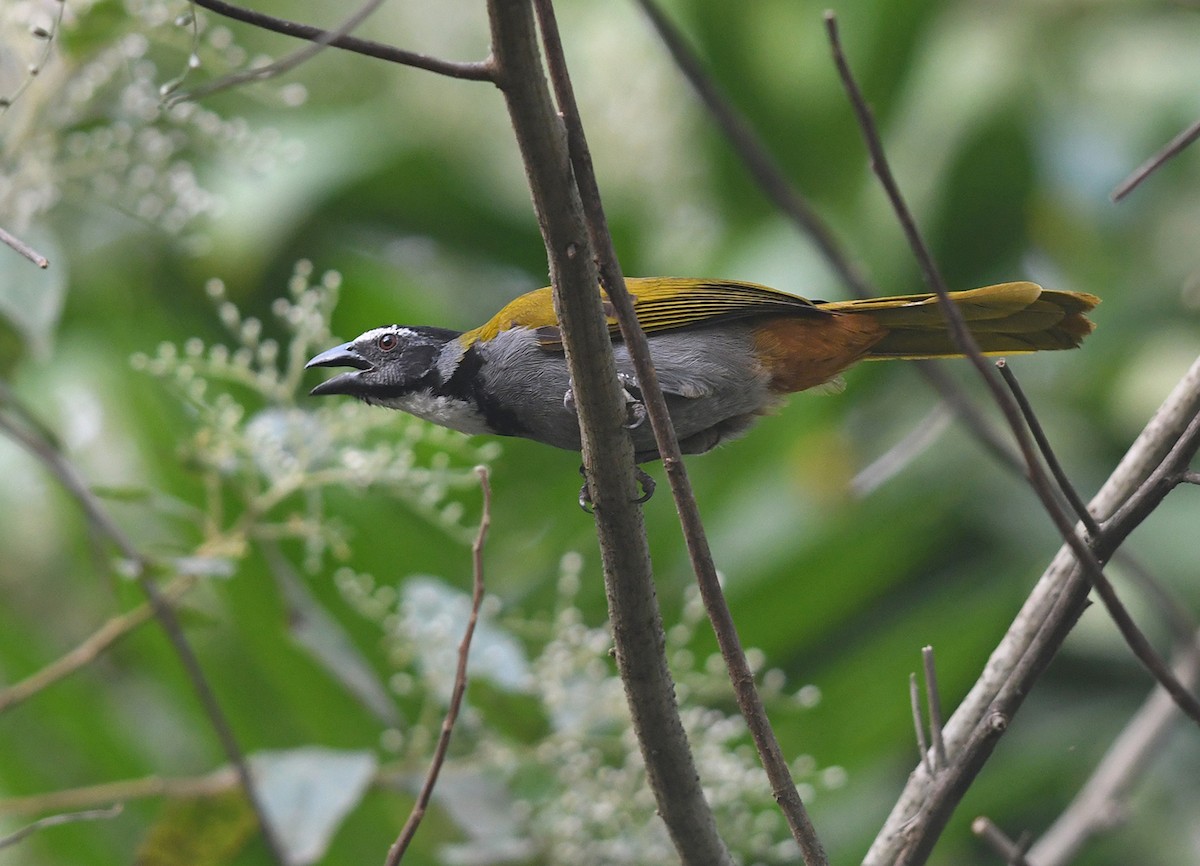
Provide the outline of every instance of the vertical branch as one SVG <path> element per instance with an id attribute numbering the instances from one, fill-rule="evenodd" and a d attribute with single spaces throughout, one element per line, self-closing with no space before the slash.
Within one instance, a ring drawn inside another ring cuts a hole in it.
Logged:
<path id="1" fill-rule="evenodd" d="M 933 746 L 936 767 L 940 769 L 948 765 L 947 755 L 943 733 L 943 718 L 937 681 L 935 660 L 932 646 L 925 646 L 922 651 L 931 739 Z"/>
<path id="2" fill-rule="evenodd" d="M 488 0 L 496 81 L 504 94 L 527 173 L 535 209 L 548 253 L 556 310 L 562 329 L 581 433 L 586 479 L 593 503 L 618 664 L 648 775 L 663 819 L 684 864 L 728 864 L 732 862 L 703 793 L 679 715 L 664 652 L 665 640 L 651 573 L 648 544 L 634 480 L 632 443 L 621 422 L 625 417 L 607 327 L 597 287 L 598 276 L 561 122 L 549 94 L 541 64 L 530 0 Z"/>
<path id="3" fill-rule="evenodd" d="M 754 677 L 741 645 L 734 620 L 725 598 L 666 404 L 651 358 L 648 342 L 637 321 L 608 228 L 578 108 L 575 101 L 550 0 L 535 0 L 543 33 L 555 93 L 566 124 L 570 158 L 580 192 L 590 241 L 598 257 L 601 279 L 616 313 L 655 436 L 656 445 L 672 489 L 694 572 L 741 710 L 779 805 L 807 864 L 814 866 L 827 863 L 827 857 L 797 789 L 754 682 Z"/>

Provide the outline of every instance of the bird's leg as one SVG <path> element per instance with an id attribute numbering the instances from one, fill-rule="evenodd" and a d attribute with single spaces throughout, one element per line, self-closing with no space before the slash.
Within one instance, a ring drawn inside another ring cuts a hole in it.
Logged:
<path id="1" fill-rule="evenodd" d="M 627 420 L 624 426 L 628 429 L 635 429 L 645 422 L 647 415 L 635 377 L 624 373 L 618 373 L 618 380 L 622 387 L 622 395 L 626 406 Z M 572 387 L 568 387 L 564 394 L 563 405 L 569 411 L 576 413 L 575 400 Z"/>

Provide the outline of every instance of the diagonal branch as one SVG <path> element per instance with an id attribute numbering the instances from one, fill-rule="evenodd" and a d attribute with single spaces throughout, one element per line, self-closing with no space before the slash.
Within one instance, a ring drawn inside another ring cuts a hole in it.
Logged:
<path id="1" fill-rule="evenodd" d="M 971 335 L 962 316 L 949 298 L 943 279 L 890 170 L 874 120 L 842 50 L 835 15 L 828 11 L 824 17 L 834 60 L 862 130 L 874 170 L 889 199 L 928 284 L 937 295 L 954 343 L 976 368 L 1003 413 L 1017 441 L 1025 463 L 1027 479 L 1091 585 L 1095 588 L 1133 653 L 1175 699 L 1179 706 L 1200 725 L 1200 702 L 1177 679 L 1130 618 L 1100 566 L 1116 545 L 1101 555 L 1081 539 L 1067 514 L 1059 506 L 1055 492 L 1039 461 L 1015 400 L 999 383 Z M 934 795 L 922 804 L 904 831 L 906 838 L 900 849 L 899 863 L 922 863 L 955 807 L 1025 695 L 1021 692 L 1008 695 L 1010 704 L 992 717 L 994 723 L 972 737 L 976 753 L 954 757 L 957 766 L 936 781 Z M 1169 486 L 1157 485 L 1146 497 L 1159 501 L 1179 480 L 1179 471 Z M 1060 625 L 1072 622 L 1078 613 L 1067 607 Z M 1049 657 L 1030 668 L 1035 677 Z"/>
<path id="2" fill-rule="evenodd" d="M 249 82 L 266 80 L 283 74 L 294 69 L 318 54 L 337 40 L 348 36 L 380 7 L 384 0 L 367 0 L 362 6 L 350 15 L 334 30 L 324 33 L 309 44 L 280 59 L 266 65 L 229 74 L 189 90 L 167 95 L 168 104 L 199 99 Z"/>
<path id="3" fill-rule="evenodd" d="M 48 268 L 50 263 L 48 259 L 19 238 L 0 227 L 0 242 L 6 245 L 42 269 Z"/>
<path id="4" fill-rule="evenodd" d="M 1118 203 L 1160 168 L 1194 142 L 1200 138 L 1200 119 L 1181 132 L 1139 167 L 1113 190 L 1110 197 L 1114 203 Z"/>
<path id="5" fill-rule="evenodd" d="M 898 859 L 914 835 L 925 832 L 918 818 L 925 809 L 940 808 L 956 800 L 987 759 L 999 735 L 1084 608 L 1090 586 L 1082 574 L 1071 549 L 1064 545 L 1045 571 L 975 683 L 946 725 L 946 741 L 956 775 L 934 778 L 918 765 L 863 862 L 868 866 L 905 862 Z M 1146 484 L 1168 458 L 1176 470 L 1200 444 L 1194 431 L 1200 411 L 1200 359 L 1196 360 L 1143 430 L 1087 508 L 1096 516 L 1121 512 L 1103 521 L 1101 531 L 1091 542 L 1100 559 L 1106 559 L 1171 488 L 1162 484 Z M 1138 510 L 1120 509 L 1122 503 L 1138 492 L 1148 498 Z"/>
<path id="6" fill-rule="evenodd" d="M 236 773 L 259 822 L 272 859 L 281 866 L 287 862 L 259 796 L 243 752 L 183 630 L 170 602 L 151 574 L 155 564 L 140 551 L 129 537 L 102 507 L 98 499 L 71 463 L 49 443 L 0 414 L 0 430 L 30 452 L 59 482 L 82 509 L 88 522 L 96 532 L 108 539 L 124 558 L 127 567 L 146 597 L 149 605 L 180 661 L 190 682 Z"/>
<path id="7" fill-rule="evenodd" d="M 654 0 L 635 0 L 644 11 L 678 67 L 766 197 L 789 219 L 800 233 L 809 237 L 831 270 L 837 274 L 852 295 L 859 298 L 878 297 L 883 294 L 848 253 L 811 203 L 792 183 L 743 115 L 737 110 L 704 69 L 699 59 Z M 958 383 L 935 362 L 914 360 L 913 365 L 950 408 L 971 434 L 999 463 L 1014 471 L 1022 470 L 1008 443 L 1003 441 Z"/>
<path id="8" fill-rule="evenodd" d="M 1150 695 L 1115 740 L 1088 780 L 1065 810 L 1028 852 L 1028 860 L 1037 866 L 1065 866 L 1073 862 L 1088 839 L 1111 827 L 1120 820 L 1133 788 L 1149 768 L 1155 753 L 1161 750 L 1167 736 L 1180 717 L 1172 697 L 1159 685 Z M 1192 689 L 1200 682 L 1200 631 L 1177 651 L 1174 666 L 1177 676 Z"/>
<path id="9" fill-rule="evenodd" d="M 35 694 L 73 673 L 91 662 L 126 635 L 153 617 L 155 613 L 148 602 L 127 612 L 111 618 L 71 651 L 35 673 L 0 692 L 0 714 L 30 698 Z M 191 574 L 182 574 L 162 589 L 162 596 L 167 603 L 174 604 L 195 584 L 197 577 Z"/>
<path id="10" fill-rule="evenodd" d="M 974 339 L 961 312 L 951 300 L 944 281 L 891 172 L 872 114 L 842 52 L 834 14 L 827 11 L 825 21 L 836 64 L 858 118 L 871 158 L 872 167 L 880 181 L 907 236 L 929 287 L 935 292 L 955 345 L 972 363 L 990 391 L 1012 431 L 1024 460 L 1027 480 L 1061 535 L 1076 557 L 1135 656 L 1174 696 L 1182 709 L 1200 725 L 1200 701 L 1179 683 L 1164 660 L 1151 646 L 1120 601 L 1114 589 L 1103 573 L 1100 560 L 1078 534 L 1069 516 L 1059 505 L 1056 492 L 1040 462 L 1017 402 L 997 379 Z"/>
<path id="11" fill-rule="evenodd" d="M 491 60 L 479 61 L 451 61 L 397 48 L 388 44 L 346 35 L 339 36 L 324 29 L 276 17 L 220 0 L 191 0 L 194 4 L 217 14 L 267 30 L 296 38 L 319 42 L 360 54 L 458 79 L 495 82 L 495 72 Z"/>

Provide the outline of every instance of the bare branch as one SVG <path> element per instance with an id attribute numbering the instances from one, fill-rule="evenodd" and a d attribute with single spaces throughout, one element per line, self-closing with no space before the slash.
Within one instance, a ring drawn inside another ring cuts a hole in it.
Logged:
<path id="1" fill-rule="evenodd" d="M 987 758 L 1008 719 L 1016 710 L 1086 605 L 1089 584 L 1082 574 L 1071 549 L 1064 545 L 1045 571 L 976 682 L 946 725 L 947 749 L 952 758 L 950 771 L 933 778 L 919 765 L 910 776 L 904 790 L 863 862 L 869 866 L 896 863 L 909 841 L 916 817 L 922 810 L 946 798 L 958 797 Z M 1153 474 L 1173 452 L 1181 460 L 1180 441 L 1200 412 L 1200 358 L 1174 388 L 1088 506 L 1091 513 L 1102 516 L 1118 510 L 1122 502 L 1139 490 L 1149 489 L 1161 498 L 1167 491 L 1162 487 L 1146 488 L 1142 481 Z M 1136 526 L 1142 516 L 1127 514 L 1102 521 L 1102 533 L 1091 542 L 1100 559 L 1108 558 Z"/>
<path id="2" fill-rule="evenodd" d="M 122 812 L 123 808 L 119 803 L 108 808 L 71 813 L 67 813 L 49 816 L 38 820 L 9 835 L 0 838 L 0 849 L 12 846 L 40 830 L 55 826 L 82 821 L 103 820 L 115 818 Z"/>
<path id="3" fill-rule="evenodd" d="M 910 700 L 915 732 L 921 763 L 925 770 L 931 777 L 934 773 L 934 768 L 930 762 L 928 746 L 921 709 L 920 689 L 916 672 L 910 674 L 909 684 Z"/>
<path id="4" fill-rule="evenodd" d="M 995 365 L 1011 392 L 1050 472 L 1078 518 L 1090 535 L 1094 536 L 1099 530 L 1099 525 L 1084 503 L 1062 467 L 1028 399 L 1010 366 L 1005 359 L 1000 359 Z"/>
<path id="5" fill-rule="evenodd" d="M 1009 866 L 1030 866 L 1025 856 L 1025 847 L 1012 840 L 997 826 L 989 818 L 981 816 L 972 821 L 972 832 L 985 841 L 1003 858 L 1003 862 Z"/>
<path id="6" fill-rule="evenodd" d="M 1078 535 L 1068 517 L 1058 505 L 1053 488 L 1038 461 L 1016 402 L 998 383 L 968 328 L 960 310 L 952 303 L 941 275 L 891 172 L 870 110 L 854 78 L 841 48 L 834 13 L 826 12 L 826 24 L 836 64 L 858 118 L 871 158 L 872 167 L 884 188 L 929 286 L 937 294 L 952 340 L 976 368 L 1004 415 L 1016 439 L 1025 462 L 1027 479 L 1047 513 L 1081 565 L 1084 573 L 1100 595 L 1110 615 L 1136 657 L 1176 698 L 1182 709 L 1200 725 L 1200 701 L 1178 683 L 1165 661 L 1151 646 L 1125 609 L 1111 584 L 1103 574 L 1100 562 L 1089 546 Z M 1177 473 L 1169 482 L 1173 487 L 1178 481 Z"/>
<path id="7" fill-rule="evenodd" d="M 387 866 L 397 866 L 401 861 L 425 814 L 448 750 L 450 740 L 467 685 L 467 665 L 470 648 L 484 594 L 483 550 L 491 520 L 491 491 L 486 467 L 479 466 L 476 470 L 480 480 L 483 498 L 483 508 L 478 533 L 472 548 L 473 558 L 473 590 L 470 614 L 459 646 L 455 682 L 432 761 L 414 807 L 395 843 L 391 846 L 385 862 Z"/>
<path id="8" fill-rule="evenodd" d="M 562 329 L 580 426 L 588 488 L 592 498 L 618 664 L 647 771 L 663 819 L 684 864 L 728 864 L 732 862 L 704 796 L 679 715 L 664 652 L 665 640 L 654 588 L 644 523 L 634 480 L 632 442 L 622 424 L 624 415 L 610 339 L 597 287 L 599 279 L 573 173 L 561 120 L 545 85 L 529 0 L 489 0 L 497 81 L 504 94 L 524 162 L 539 223 L 547 249 L 556 310 Z"/>
<path id="9" fill-rule="evenodd" d="M 496 76 L 491 59 L 478 62 L 450 61 L 397 48 L 391 45 L 345 35 L 331 39 L 329 31 L 251 10 L 220 0 L 193 0 L 194 4 L 217 14 L 274 32 L 311 41 L 325 41 L 328 45 L 390 62 L 421 69 L 456 79 L 495 82 Z"/>
<path id="10" fill-rule="evenodd" d="M 189 90 L 170 95 L 167 100 L 168 104 L 199 99 L 248 82 L 266 80 L 292 70 L 321 52 L 336 40 L 347 36 L 366 20 L 382 4 L 383 0 L 367 0 L 362 6 L 348 17 L 336 29 L 325 33 L 308 45 L 270 64 L 223 76 L 215 80 Z"/>
<path id="11" fill-rule="evenodd" d="M 1099 593 L 1109 613 L 1137 658 L 1170 691 L 1182 709 L 1200 725 L 1200 701 L 1181 685 L 1130 618 L 1102 571 L 1101 559 L 1079 536 L 1066 514 L 1059 508 L 1053 488 L 1039 463 L 1015 400 L 996 380 L 959 311 L 951 301 L 937 267 L 892 174 L 870 110 L 841 49 L 835 14 L 827 11 L 825 20 L 834 60 L 858 120 L 871 158 L 871 164 L 900 222 L 929 287 L 937 294 L 950 334 L 959 350 L 971 361 L 986 384 L 1016 438 L 1026 466 L 1027 479 L 1089 581 Z M 906 828 L 898 863 L 922 863 L 969 783 L 993 747 L 996 738 L 1020 703 L 1024 695 L 1011 694 L 1011 706 L 988 717 L 995 723 L 976 732 L 968 747 L 974 746 L 978 752 L 935 782 L 934 795 L 924 802 Z M 1068 607 L 1062 611 L 1066 621 L 1073 621 L 1078 614 Z M 1160 501 L 1168 488 L 1155 490 Z M 1029 668 L 1039 672 L 1045 663 Z"/>
<path id="12" fill-rule="evenodd" d="M 849 487 L 857 497 L 866 497 L 904 470 L 911 462 L 933 445 L 945 430 L 954 417 L 954 413 L 945 401 L 939 401 L 912 429 L 882 454 L 857 472 L 850 482 Z"/>
<path id="13" fill-rule="evenodd" d="M 535 0 L 555 92 L 566 125 L 572 166 L 579 189 L 591 243 L 598 256 L 601 280 L 615 309 L 655 436 L 657 446 L 674 496 L 694 572 L 735 691 L 735 695 L 772 786 L 772 790 L 807 864 L 816 866 L 828 861 L 798 792 L 753 680 L 753 675 L 738 638 L 736 626 L 721 589 L 715 565 L 665 401 L 653 365 L 646 336 L 640 329 L 609 232 L 581 121 L 573 93 L 550 0 Z"/>
<path id="14" fill-rule="evenodd" d="M 930 730 L 935 759 L 935 769 L 940 769 L 946 767 L 948 763 L 943 734 L 943 719 L 939 692 L 937 681 L 935 660 L 932 646 L 925 646 L 922 651 Z"/>
<path id="15" fill-rule="evenodd" d="M 1192 613 L 1175 593 L 1145 567 L 1143 563 L 1123 549 L 1115 552 L 1111 561 L 1120 567 L 1129 581 L 1137 585 L 1156 609 L 1176 641 L 1191 641 L 1200 624 Z"/>
<path id="16" fill-rule="evenodd" d="M 1158 152 L 1141 165 L 1115 188 L 1109 196 L 1114 203 L 1119 202 L 1161 167 L 1200 137 L 1200 120 L 1198 120 L 1175 137 Z"/>
<path id="17" fill-rule="evenodd" d="M 162 796 L 185 798 L 210 796 L 234 789 L 239 783 L 233 767 L 224 767 L 200 777 L 168 778 L 154 776 L 61 790 L 0 800 L 0 815 L 30 815 L 42 812 L 87 809 L 101 805 Z"/>
<path id="18" fill-rule="evenodd" d="M 14 250 L 42 269 L 48 268 L 50 263 L 48 259 L 0 226 L 0 241 Z"/>
<path id="19" fill-rule="evenodd" d="M 171 605 L 152 575 L 154 563 L 137 549 L 133 542 L 108 514 L 71 463 L 49 443 L 0 414 L 0 429 L 29 451 L 63 486 L 84 512 L 90 526 L 114 545 L 124 558 L 126 566 L 147 598 L 148 603 L 174 650 L 230 762 L 234 767 L 259 822 L 273 860 L 281 866 L 287 862 L 259 798 L 244 754 L 222 709 L 186 637 Z M 6 402 L 14 400 L 9 394 Z"/>
<path id="20" fill-rule="evenodd" d="M 791 182 L 744 117 L 736 109 L 704 69 L 699 59 L 653 0 L 637 0 L 688 82 L 692 86 L 735 152 L 769 200 L 790 220 L 800 233 L 810 238 L 832 271 L 838 275 L 852 295 L 860 298 L 877 297 L 882 294 L 845 250 L 813 206 Z M 980 444 L 999 462 L 1013 471 L 1022 471 L 1010 447 L 1004 442 L 955 380 L 934 362 L 914 361 L 914 366 Z"/>

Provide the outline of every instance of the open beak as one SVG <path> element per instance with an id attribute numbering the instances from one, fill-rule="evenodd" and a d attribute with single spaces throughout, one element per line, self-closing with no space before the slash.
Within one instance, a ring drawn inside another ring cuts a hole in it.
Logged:
<path id="1" fill-rule="evenodd" d="M 306 369 L 316 367 L 354 367 L 353 371 L 343 372 L 321 383 L 311 390 L 310 394 L 316 396 L 335 394 L 352 394 L 359 389 L 356 385 L 361 371 L 372 369 L 372 365 L 356 351 L 351 343 L 344 343 L 319 354 L 307 362 Z"/>

